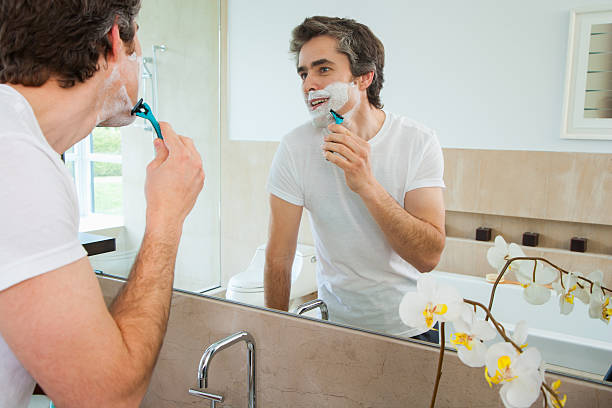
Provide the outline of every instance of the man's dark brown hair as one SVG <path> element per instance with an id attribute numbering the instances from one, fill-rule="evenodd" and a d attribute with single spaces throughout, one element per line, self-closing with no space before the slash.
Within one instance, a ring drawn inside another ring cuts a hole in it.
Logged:
<path id="1" fill-rule="evenodd" d="M 380 110 L 383 106 L 380 99 L 380 93 L 384 80 L 383 72 L 384 64 L 384 47 L 382 43 L 372 32 L 368 27 L 351 19 L 320 16 L 308 17 L 292 31 L 292 38 L 290 44 L 290 51 L 296 55 L 296 61 L 303 45 L 312 38 L 323 35 L 331 36 L 337 40 L 337 51 L 348 56 L 352 75 L 356 77 L 374 71 L 373 81 L 367 90 L 368 102 Z"/>
<path id="2" fill-rule="evenodd" d="M 0 83 L 21 84 L 27 86 L 41 86 L 51 78 L 57 79 L 60 87 L 69 88 L 92 77 L 100 67 L 98 63 L 100 55 L 106 57 L 112 46 L 107 35 L 110 31 L 114 23 L 118 24 L 120 37 L 128 46 L 128 53 L 133 52 L 135 31 L 134 20 L 140 8 L 140 0 L 0 0 Z"/>

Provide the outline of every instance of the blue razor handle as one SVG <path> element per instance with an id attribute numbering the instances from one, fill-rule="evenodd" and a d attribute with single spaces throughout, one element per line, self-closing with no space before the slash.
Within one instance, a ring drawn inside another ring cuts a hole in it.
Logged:
<path id="1" fill-rule="evenodd" d="M 334 119 L 336 124 L 340 124 L 343 123 L 344 119 L 343 116 L 342 116 L 337 113 L 332 109 L 330 109 L 330 113 Z"/>
<path id="2" fill-rule="evenodd" d="M 131 111 L 131 115 L 136 115 L 149 121 L 155 130 L 158 138 L 163 139 L 161 129 L 158 122 L 153 114 L 149 105 L 141 98 Z"/>

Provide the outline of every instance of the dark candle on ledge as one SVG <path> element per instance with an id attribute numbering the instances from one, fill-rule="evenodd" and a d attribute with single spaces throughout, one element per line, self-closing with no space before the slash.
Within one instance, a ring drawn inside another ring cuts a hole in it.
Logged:
<path id="1" fill-rule="evenodd" d="M 539 233 L 533 232 L 524 232 L 522 238 L 522 244 L 523 246 L 536 247 L 538 246 L 539 238 Z"/>
<path id="2" fill-rule="evenodd" d="M 485 227 L 480 227 L 476 229 L 476 240 L 479 241 L 485 241 L 487 242 L 491 240 L 491 228 Z"/>
<path id="3" fill-rule="evenodd" d="M 572 237 L 571 240 L 570 247 L 570 251 L 577 252 L 586 252 L 587 244 L 587 240 L 586 238 L 578 237 Z"/>

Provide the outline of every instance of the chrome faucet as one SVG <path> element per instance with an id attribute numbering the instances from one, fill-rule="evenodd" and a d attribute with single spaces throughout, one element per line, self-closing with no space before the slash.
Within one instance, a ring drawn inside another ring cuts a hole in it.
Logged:
<path id="1" fill-rule="evenodd" d="M 320 308 L 321 316 L 322 320 L 329 320 L 329 315 L 327 306 L 324 301 L 320 299 L 316 299 L 302 304 L 295 308 L 294 313 L 300 315 L 308 311 L 318 308 Z"/>
<path id="2" fill-rule="evenodd" d="M 249 408 L 255 408 L 255 341 L 251 335 L 245 331 L 240 331 L 210 345 L 203 354 L 199 363 L 197 377 L 200 390 L 189 389 L 190 394 L 206 398 L 212 401 L 210 407 L 214 407 L 215 402 L 222 402 L 223 396 L 208 393 L 201 390 L 208 387 L 209 366 L 215 354 L 241 341 L 245 341 L 247 346 L 247 367 L 249 398 Z"/>

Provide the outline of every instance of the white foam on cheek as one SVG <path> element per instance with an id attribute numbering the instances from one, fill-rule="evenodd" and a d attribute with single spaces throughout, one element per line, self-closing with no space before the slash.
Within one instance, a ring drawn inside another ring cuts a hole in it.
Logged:
<path id="1" fill-rule="evenodd" d="M 341 108 L 348 102 L 349 98 L 349 83 L 336 82 L 329 85 L 324 89 L 329 92 L 330 96 L 329 108 L 337 111 Z"/>
<path id="2" fill-rule="evenodd" d="M 132 105 L 126 87 L 123 85 L 119 90 L 115 98 L 108 98 L 103 107 L 99 117 L 103 118 L 101 122 L 107 126 L 125 126 L 130 124 L 137 118 L 131 114 Z"/>
<path id="3" fill-rule="evenodd" d="M 327 105 L 327 109 L 317 109 L 313 111 L 307 101 L 307 106 L 310 111 L 312 121 L 315 127 L 323 128 L 334 122 L 329 111 L 331 109 L 338 112 L 349 100 L 352 83 L 336 82 L 329 85 L 322 90 L 314 91 L 309 92 L 309 100 L 317 98 L 329 98 Z"/>
<path id="4" fill-rule="evenodd" d="M 123 83 L 115 95 L 110 94 L 111 90 L 119 85 L 116 83 L 121 80 L 120 72 L 117 66 L 115 66 L 109 77 L 105 81 L 103 87 L 103 94 L 105 97 L 104 103 L 97 116 L 96 122 L 98 125 L 103 124 L 110 126 L 123 126 L 131 124 L 134 121 L 135 117 L 131 115 L 132 104 L 125 85 Z"/>

